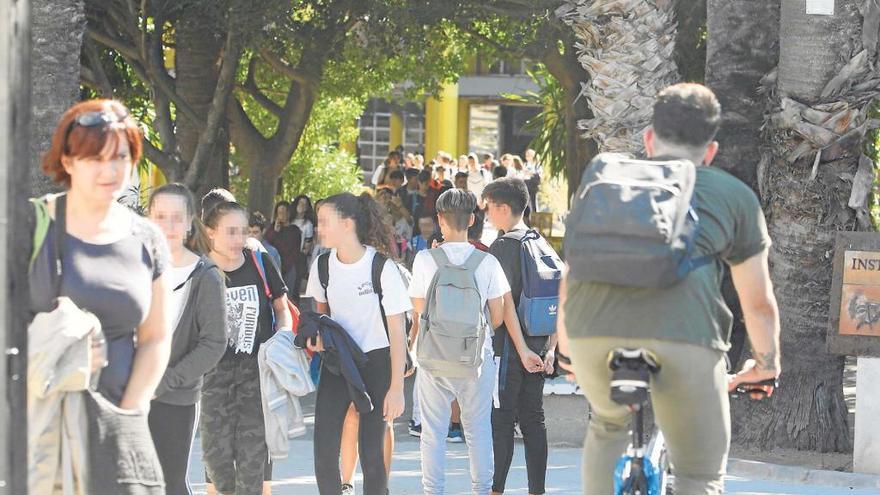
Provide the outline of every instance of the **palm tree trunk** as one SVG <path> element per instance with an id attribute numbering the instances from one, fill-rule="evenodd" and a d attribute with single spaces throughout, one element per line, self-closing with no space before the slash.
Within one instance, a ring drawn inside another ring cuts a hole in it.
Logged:
<path id="1" fill-rule="evenodd" d="M 834 231 L 868 229 L 866 205 L 874 172 L 870 160 L 860 159 L 860 145 L 868 126 L 867 106 L 880 92 L 880 74 L 870 68 L 877 66 L 877 17 L 880 6 L 873 0 L 837 0 L 833 16 L 806 15 L 802 0 L 782 0 L 780 30 L 780 58 L 775 91 L 771 92 L 773 109 L 767 122 L 770 149 L 757 178 L 766 198 L 769 230 L 774 243 L 771 252 L 771 270 L 781 311 L 783 372 L 779 389 L 773 399 L 752 406 L 749 417 L 740 417 L 733 427 L 738 443 L 764 448 L 783 447 L 826 452 L 851 450 L 843 392 L 843 357 L 828 354 L 825 339 L 828 323 L 828 297 L 832 276 L 831 257 Z M 865 8 L 864 18 L 858 9 Z"/>
<path id="2" fill-rule="evenodd" d="M 80 99 L 80 56 L 86 21 L 83 0 L 31 0 L 31 31 L 32 87 L 31 152 L 30 174 L 32 193 L 36 195 L 53 191 L 58 189 L 40 170 L 41 157 L 50 147 L 52 135 L 63 113 Z"/>
<path id="3" fill-rule="evenodd" d="M 595 117 L 579 122 L 585 137 L 597 140 L 600 151 L 636 153 L 643 150 L 642 134 L 650 123 L 655 95 L 662 89 L 680 79 L 674 58 L 676 31 L 674 4 L 671 0 L 570 0 L 556 13 L 572 27 L 578 40 L 579 61 L 591 77 L 583 92 Z"/>
<path id="4" fill-rule="evenodd" d="M 719 153 L 712 164 L 729 172 L 757 191 L 757 170 L 763 144 L 761 130 L 766 101 L 757 97 L 762 78 L 772 71 L 778 62 L 778 46 L 780 3 L 763 0 L 747 0 L 735 2 L 709 0 L 706 7 L 708 36 L 706 46 L 705 82 L 716 94 L 722 106 L 722 126 L 717 138 L 721 145 Z M 735 367 L 740 360 L 745 346 L 746 332 L 738 297 L 728 273 L 723 280 L 722 291 L 726 301 L 734 316 L 729 357 Z M 749 414 L 749 410 L 741 411 L 740 403 L 735 403 L 733 410 L 735 421 L 742 414 Z"/>

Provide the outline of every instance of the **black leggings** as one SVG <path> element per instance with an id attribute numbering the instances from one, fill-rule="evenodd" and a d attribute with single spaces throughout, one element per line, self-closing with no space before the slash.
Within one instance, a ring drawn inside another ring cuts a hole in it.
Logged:
<path id="1" fill-rule="evenodd" d="M 192 495 L 187 478 L 187 473 L 197 410 L 195 405 L 178 406 L 152 401 L 148 418 L 149 426 L 152 437 L 164 475 L 167 495 Z"/>
<path id="2" fill-rule="evenodd" d="M 372 412 L 359 414 L 358 447 L 364 482 L 364 495 L 386 495 L 387 481 L 383 453 L 386 424 L 383 415 L 384 400 L 391 383 L 391 370 L 390 351 L 388 347 L 367 352 L 368 362 L 360 372 L 373 405 Z M 351 402 L 345 379 L 340 375 L 335 375 L 322 366 L 316 400 L 314 446 L 315 473 L 320 495 L 339 495 L 341 491 L 341 477 L 339 464 L 341 439 L 344 421 Z"/>
<path id="3" fill-rule="evenodd" d="M 543 373 L 528 373 L 522 365 L 517 353 L 513 351 L 509 356 L 503 356 L 499 368 L 498 406 L 492 409 L 492 422 L 495 469 L 492 490 L 503 494 L 514 451 L 514 423 L 518 421 L 523 436 L 528 482 L 528 494 L 545 494 L 545 481 L 548 452 L 547 436 L 543 406 L 543 392 L 544 380 Z"/>

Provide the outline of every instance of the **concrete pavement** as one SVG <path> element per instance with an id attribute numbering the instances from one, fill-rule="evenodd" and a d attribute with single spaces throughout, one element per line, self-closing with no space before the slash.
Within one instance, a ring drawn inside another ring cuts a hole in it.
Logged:
<path id="1" fill-rule="evenodd" d="M 273 495 L 317 495 L 318 491 L 315 485 L 311 439 L 294 440 L 291 447 L 291 457 L 275 464 L 273 488 Z M 733 495 L 779 494 L 804 495 L 876 495 L 879 489 L 873 488 L 851 489 L 847 487 L 834 487 L 788 483 L 734 476 L 727 476 L 727 493 Z M 421 493 L 419 452 L 417 439 L 407 436 L 399 439 L 395 451 L 390 487 L 392 495 L 415 495 Z M 580 449 L 555 447 L 551 449 L 547 475 L 547 494 L 581 494 L 579 463 L 581 456 Z M 466 495 L 470 493 L 470 480 L 468 468 L 466 447 L 462 444 L 448 444 L 447 463 L 447 495 Z M 517 448 L 508 481 L 507 495 L 527 495 L 527 482 L 521 441 L 517 441 Z M 201 451 L 196 442 L 190 471 L 196 495 L 205 493 Z M 359 484 L 361 480 L 359 473 L 355 478 L 357 493 L 361 493 Z"/>

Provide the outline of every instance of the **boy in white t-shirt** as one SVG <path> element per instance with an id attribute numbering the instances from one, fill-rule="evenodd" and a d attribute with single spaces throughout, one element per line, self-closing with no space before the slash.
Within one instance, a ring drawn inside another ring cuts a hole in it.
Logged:
<path id="1" fill-rule="evenodd" d="M 422 368 L 417 372 L 418 390 L 422 420 L 421 451 L 423 492 L 430 495 L 442 495 L 444 491 L 446 440 L 451 413 L 451 402 L 456 399 L 460 402 L 462 423 L 468 447 L 473 493 L 480 495 L 490 493 L 494 468 L 491 417 L 495 375 L 491 335 L 487 335 L 483 345 L 483 357 L 482 364 L 475 378 L 452 378 L 435 376 Z M 474 221 L 473 212 L 478 201 L 471 192 L 453 189 L 445 192 L 438 198 L 437 209 L 440 227 L 446 242 L 437 249 L 442 249 L 452 264 L 463 265 L 475 249 L 467 240 L 467 229 Z M 475 270 L 476 283 L 483 307 L 488 309 L 492 330 L 503 322 L 503 298 L 510 290 L 505 274 L 497 259 L 488 253 Z M 427 292 L 438 267 L 428 250 L 418 253 L 414 261 L 412 279 L 409 289 L 415 313 L 425 312 Z"/>

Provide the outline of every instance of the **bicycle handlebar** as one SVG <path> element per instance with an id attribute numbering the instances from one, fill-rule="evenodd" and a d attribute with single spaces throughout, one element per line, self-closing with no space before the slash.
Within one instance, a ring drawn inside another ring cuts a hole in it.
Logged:
<path id="1" fill-rule="evenodd" d="M 731 393 L 732 397 L 739 398 L 741 394 L 747 394 L 751 400 L 756 400 L 763 399 L 769 396 L 771 391 L 779 387 L 777 378 L 773 378 L 756 382 L 740 383 Z M 770 391 L 764 390 L 765 385 L 772 387 Z M 753 397 L 753 393 L 759 395 L 760 397 Z"/>

